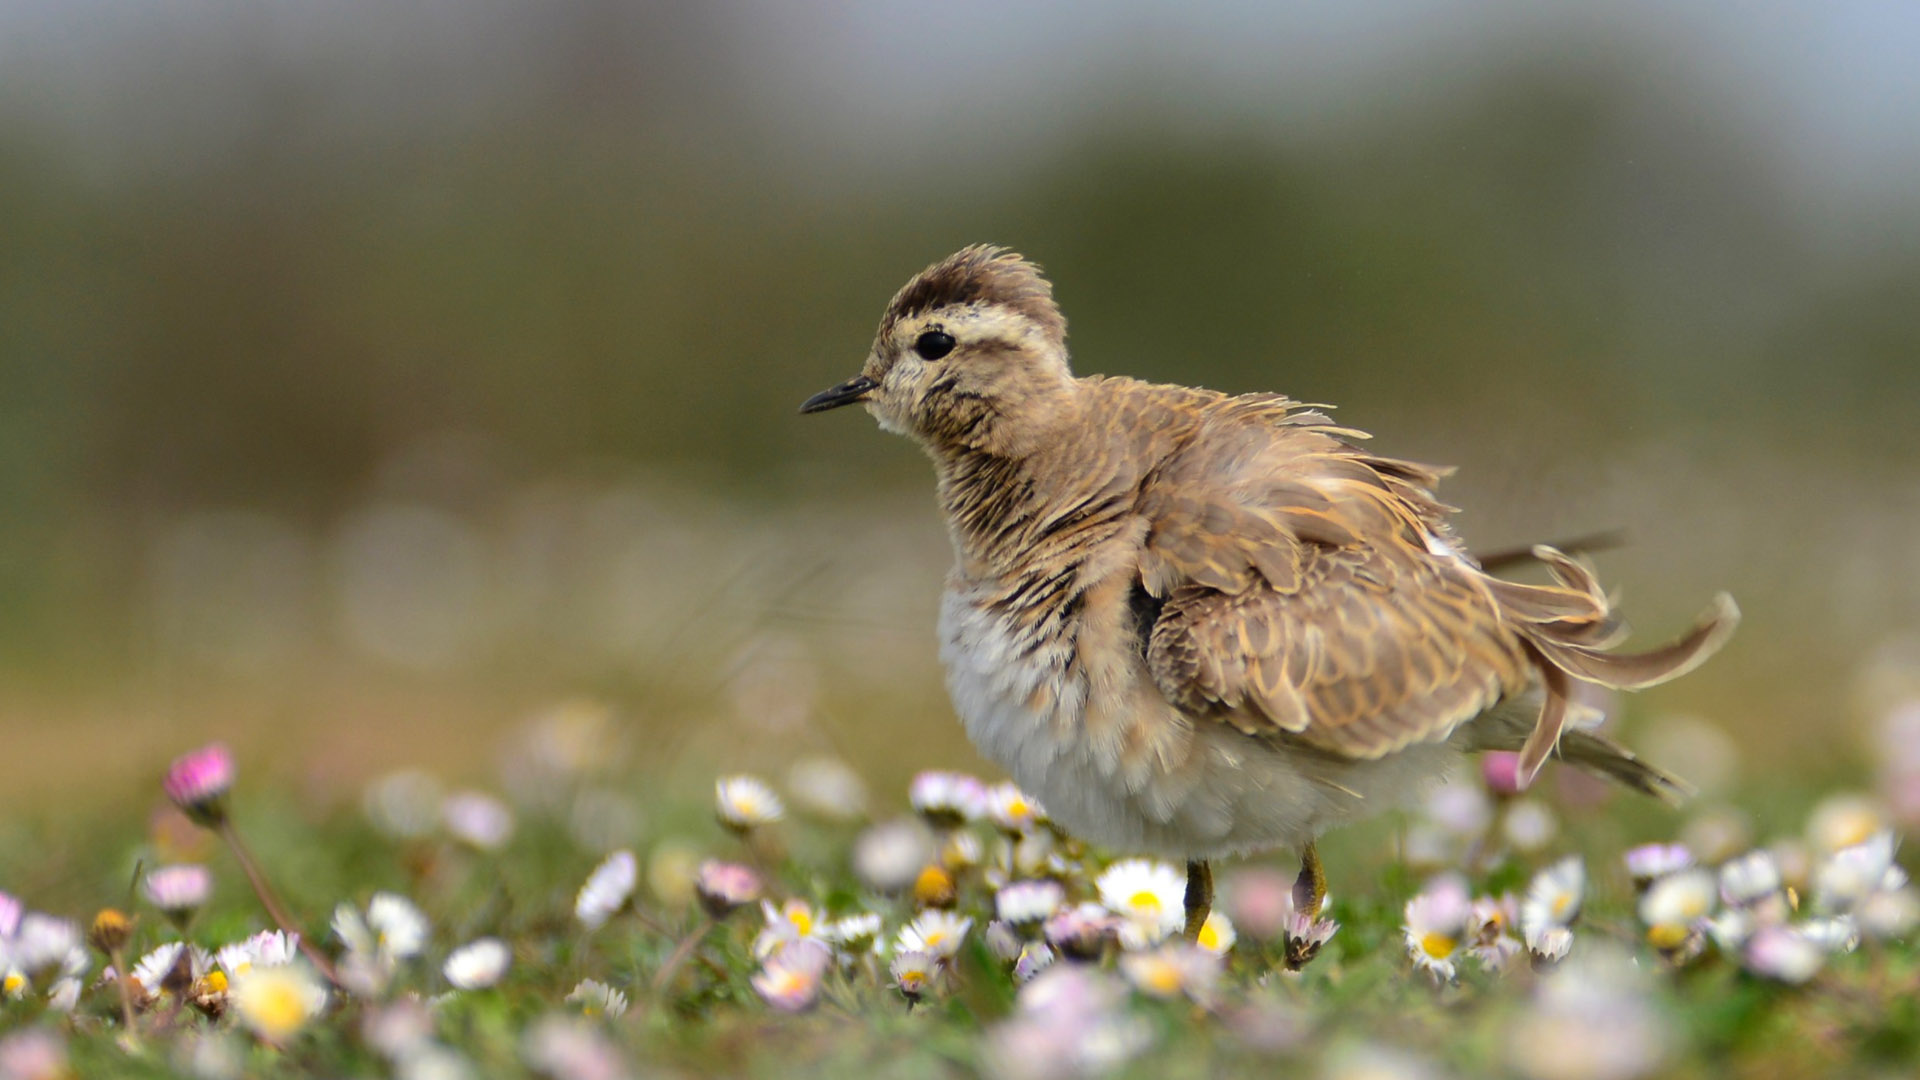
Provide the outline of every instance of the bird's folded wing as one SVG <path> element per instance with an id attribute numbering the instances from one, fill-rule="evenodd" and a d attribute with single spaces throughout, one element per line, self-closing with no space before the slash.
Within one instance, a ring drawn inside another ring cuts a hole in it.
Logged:
<path id="1" fill-rule="evenodd" d="M 1218 718 L 1252 734 L 1289 734 L 1309 744 L 1350 757 L 1372 759 L 1416 742 L 1443 739 L 1454 727 L 1539 678 L 1546 692 L 1540 719 L 1522 750 L 1522 770 L 1529 779 L 1558 744 L 1571 679 L 1633 690 L 1689 671 L 1727 639 L 1739 613 L 1723 595 L 1681 640 L 1636 656 L 1609 652 L 1622 633 L 1606 595 L 1586 568 L 1549 547 L 1534 549 L 1557 583 L 1532 586 L 1493 578 L 1456 551 L 1443 522 L 1450 510 L 1430 494 L 1439 470 L 1365 454 L 1316 417 L 1294 413 L 1289 426 L 1256 432 L 1237 426 L 1215 431 L 1167 462 L 1143 489 L 1139 507 L 1147 523 L 1140 560 L 1140 589 L 1156 601 L 1142 635 L 1151 676 L 1166 699 L 1190 716 Z"/>
<path id="2" fill-rule="evenodd" d="M 1232 593 L 1194 582 L 1172 588 L 1147 639 L 1148 666 L 1163 695 L 1188 715 L 1217 717 L 1250 734 L 1291 733 L 1309 744 L 1350 757 L 1375 758 L 1415 742 L 1443 738 L 1457 725 L 1530 682 L 1533 669 L 1522 640 L 1504 621 L 1484 588 L 1421 552 L 1394 550 L 1391 540 L 1336 545 L 1307 544 L 1298 553 L 1291 587 L 1281 589 L 1263 578 Z"/>

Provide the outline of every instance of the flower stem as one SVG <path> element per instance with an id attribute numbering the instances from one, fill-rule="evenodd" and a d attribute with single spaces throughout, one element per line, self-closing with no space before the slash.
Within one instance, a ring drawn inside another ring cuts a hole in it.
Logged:
<path id="1" fill-rule="evenodd" d="M 125 1030 L 125 1037 L 137 1044 L 138 1038 L 131 992 L 127 984 L 129 975 L 124 958 L 124 950 L 116 948 L 109 955 L 115 970 L 115 981 L 120 1001 Z"/>
<path id="2" fill-rule="evenodd" d="M 652 987 L 657 996 L 666 991 L 680 968 L 717 922 L 710 916 L 703 914 L 700 921 L 679 944 L 662 965 L 655 978 Z"/>
<path id="3" fill-rule="evenodd" d="M 318 949 L 306 934 L 300 932 L 282 906 L 229 819 L 222 817 L 215 828 L 232 853 L 272 921 L 285 933 L 295 937 L 302 952 L 325 979 L 339 987 L 340 981 L 329 960 Z"/>

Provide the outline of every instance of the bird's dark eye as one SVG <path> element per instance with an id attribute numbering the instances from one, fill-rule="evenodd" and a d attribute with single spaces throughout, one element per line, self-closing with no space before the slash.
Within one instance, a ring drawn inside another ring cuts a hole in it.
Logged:
<path id="1" fill-rule="evenodd" d="M 921 334 L 916 340 L 913 347 L 915 352 L 924 360 L 937 360 L 949 354 L 955 346 L 955 339 L 944 331 L 932 330 Z"/>

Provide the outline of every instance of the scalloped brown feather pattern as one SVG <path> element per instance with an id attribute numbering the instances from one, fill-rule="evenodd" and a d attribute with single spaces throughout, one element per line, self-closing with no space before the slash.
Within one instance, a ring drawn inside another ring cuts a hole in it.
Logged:
<path id="1" fill-rule="evenodd" d="M 1348 758 L 1378 758 L 1415 742 L 1443 739 L 1461 723 L 1539 680 L 1546 690 L 1541 715 L 1521 754 L 1527 780 L 1557 747 L 1566 717 L 1570 678 L 1628 690 L 1650 686 L 1690 671 L 1726 641 L 1738 612 L 1724 595 L 1679 641 L 1641 655 L 1606 652 L 1621 634 L 1607 597 L 1589 570 L 1549 547 L 1534 550 L 1557 580 L 1548 587 L 1493 578 L 1454 551 L 1445 507 L 1430 492 L 1443 470 L 1368 455 L 1347 441 L 1359 434 L 1264 394 L 1257 399 L 1222 399 L 1179 450 L 1164 460 L 1143 485 L 1138 506 L 1148 523 L 1140 579 L 1164 604 L 1145 644 L 1152 677 L 1166 699 L 1188 715 L 1217 718 L 1251 735 L 1290 738 Z"/>

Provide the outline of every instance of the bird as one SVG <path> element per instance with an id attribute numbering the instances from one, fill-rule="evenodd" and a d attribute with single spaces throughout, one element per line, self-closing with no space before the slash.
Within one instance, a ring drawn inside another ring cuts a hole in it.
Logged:
<path id="1" fill-rule="evenodd" d="M 975 244 L 926 267 L 891 298 L 859 375 L 806 399 L 805 415 L 860 404 L 885 431 L 910 437 L 930 456 L 955 559 L 944 586 L 937 629 L 949 695 L 973 744 L 1043 804 L 1049 819 L 1082 842 L 1186 863 L 1185 935 L 1196 938 L 1212 906 L 1212 861 L 1279 850 L 1299 853 L 1295 910 L 1317 917 L 1328 889 L 1316 842 L 1325 831 L 1398 806 L 1468 754 L 1517 750 L 1519 782 L 1529 784 L 1551 756 L 1672 803 L 1687 794 L 1686 784 L 1595 731 L 1590 689 L 1640 690 L 1689 673 L 1726 643 L 1740 617 L 1733 598 L 1721 592 L 1680 638 L 1645 653 L 1616 652 L 1626 629 L 1588 564 L 1548 544 L 1522 552 L 1549 572 L 1551 585 L 1508 580 L 1477 560 L 1453 529 L 1434 488 L 1452 470 L 1370 452 L 1365 432 L 1335 423 L 1327 409 L 1276 393 L 1240 394 L 1072 372 L 1062 313 L 1039 266 L 1007 248 Z"/>

